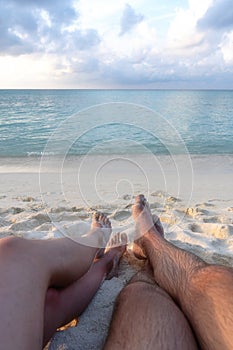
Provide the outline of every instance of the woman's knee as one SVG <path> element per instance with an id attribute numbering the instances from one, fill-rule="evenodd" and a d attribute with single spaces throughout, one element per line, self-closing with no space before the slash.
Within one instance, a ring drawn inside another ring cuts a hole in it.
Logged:
<path id="1" fill-rule="evenodd" d="M 17 253 L 22 252 L 23 249 L 25 249 L 25 239 L 18 237 L 11 236 L 7 237 L 0 239 L 0 259 L 8 257 L 9 259 L 13 255 L 15 256 Z"/>
<path id="2" fill-rule="evenodd" d="M 59 290 L 53 288 L 49 288 L 47 291 L 45 301 L 45 306 L 51 309 L 54 309 L 54 311 L 58 309 L 60 305 L 61 298 L 60 297 L 60 291 L 57 291 Z"/>

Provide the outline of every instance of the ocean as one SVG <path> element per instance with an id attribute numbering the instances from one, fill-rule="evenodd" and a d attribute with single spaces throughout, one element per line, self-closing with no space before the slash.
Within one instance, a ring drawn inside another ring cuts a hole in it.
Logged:
<path id="1" fill-rule="evenodd" d="M 71 155 L 96 154 L 121 154 L 130 153 L 136 154 L 151 153 L 160 155 L 167 154 L 233 154 L 233 91 L 197 90 L 74 90 L 0 90 L 0 157 L 21 157 L 40 156 L 44 154 L 67 154 Z"/>

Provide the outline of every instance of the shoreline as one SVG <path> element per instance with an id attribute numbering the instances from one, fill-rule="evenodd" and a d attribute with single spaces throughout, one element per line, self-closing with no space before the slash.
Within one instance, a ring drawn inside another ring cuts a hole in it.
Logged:
<path id="1" fill-rule="evenodd" d="M 64 193 L 62 200 L 66 200 L 73 205 L 85 205 L 84 201 L 79 201 L 83 196 L 87 199 L 89 204 L 97 205 L 99 201 L 104 202 L 114 201 L 118 197 L 133 195 L 143 192 L 146 196 L 156 191 L 161 190 L 168 193 L 172 196 L 183 199 L 187 204 L 210 199 L 233 200 L 232 190 L 233 186 L 233 155 L 181 155 L 172 156 L 130 155 L 90 155 L 83 157 L 78 156 L 62 158 L 47 157 L 43 159 L 32 157 L 0 158 L 0 195 L 11 195 L 13 182 L 15 192 L 22 195 L 24 191 L 35 197 L 53 192 L 50 203 L 59 201 L 59 194 Z M 117 193 L 111 197 L 112 192 Z M 93 192 L 98 192 L 94 197 Z"/>

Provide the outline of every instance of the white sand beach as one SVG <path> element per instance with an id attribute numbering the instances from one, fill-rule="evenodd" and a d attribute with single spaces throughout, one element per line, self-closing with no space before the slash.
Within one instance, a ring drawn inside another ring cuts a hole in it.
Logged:
<path id="1" fill-rule="evenodd" d="M 120 156 L 106 156 L 72 157 L 61 162 L 53 159 L 47 159 L 40 165 L 38 158 L 1 158 L 0 169 L 0 237 L 11 235 L 29 238 L 49 239 L 62 236 L 60 228 L 71 228 L 64 233 L 74 235 L 76 231 L 90 223 L 91 215 L 94 210 L 100 210 L 106 213 L 112 221 L 113 231 L 126 231 L 131 242 L 134 228 L 131 216 L 131 208 L 135 195 L 144 192 L 150 203 L 152 213 L 159 215 L 164 226 L 166 239 L 178 246 L 193 252 L 209 262 L 233 266 L 233 155 L 203 156 L 194 155 L 190 159 L 179 156 L 174 157 L 162 156 L 155 158 L 140 155 Z M 51 350 L 65 349 L 100 350 L 107 333 L 115 299 L 119 292 L 137 270 L 141 268 L 142 263 L 133 257 L 129 247 L 128 252 L 122 259 L 119 276 L 104 282 L 88 308 L 79 319 L 78 325 L 56 334 L 50 345 Z"/>

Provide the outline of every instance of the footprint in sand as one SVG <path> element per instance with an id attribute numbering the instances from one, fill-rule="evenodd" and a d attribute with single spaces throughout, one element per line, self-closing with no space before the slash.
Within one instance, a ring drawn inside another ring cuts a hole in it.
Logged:
<path id="1" fill-rule="evenodd" d="M 211 213 L 207 210 L 203 209 L 199 207 L 190 207 L 186 209 L 186 215 L 193 217 L 194 217 L 202 215 L 208 215 Z"/>
<path id="2" fill-rule="evenodd" d="M 178 198 L 171 196 L 169 196 L 166 200 L 166 202 L 173 203 L 181 202 L 182 200 Z"/>
<path id="3" fill-rule="evenodd" d="M 46 223 L 51 222 L 51 221 L 50 217 L 46 214 L 38 213 L 38 214 L 31 216 L 31 219 L 33 219 L 37 220 L 40 225 Z"/>
<path id="4" fill-rule="evenodd" d="M 18 214 L 24 211 L 25 211 L 25 209 L 18 207 L 12 207 L 9 209 L 9 213 L 12 213 L 13 215 Z"/>
<path id="5" fill-rule="evenodd" d="M 154 202 L 150 203 L 150 209 L 155 209 L 163 207 L 162 206 L 162 204 L 158 202 Z"/>
<path id="6" fill-rule="evenodd" d="M 26 219 L 28 220 L 19 221 L 21 222 L 14 223 L 8 228 L 13 231 L 27 231 L 32 230 L 39 226 L 40 225 L 38 221 L 34 219 L 30 220 Z"/>
<path id="7" fill-rule="evenodd" d="M 219 239 L 226 239 L 233 234 L 233 225 L 224 225 L 220 224 L 212 223 L 194 224 L 194 223 L 190 225 L 190 228 L 192 232 L 202 233 L 206 236 L 212 236 Z"/>
<path id="8" fill-rule="evenodd" d="M 131 216 L 131 212 L 124 210 L 118 210 L 120 211 L 116 211 L 109 217 L 111 218 L 115 219 L 113 220 L 122 221 L 127 219 Z"/>
<path id="9" fill-rule="evenodd" d="M 169 194 L 167 192 L 160 190 L 154 192 L 153 193 L 152 191 L 151 196 L 160 197 L 169 197 Z"/>

